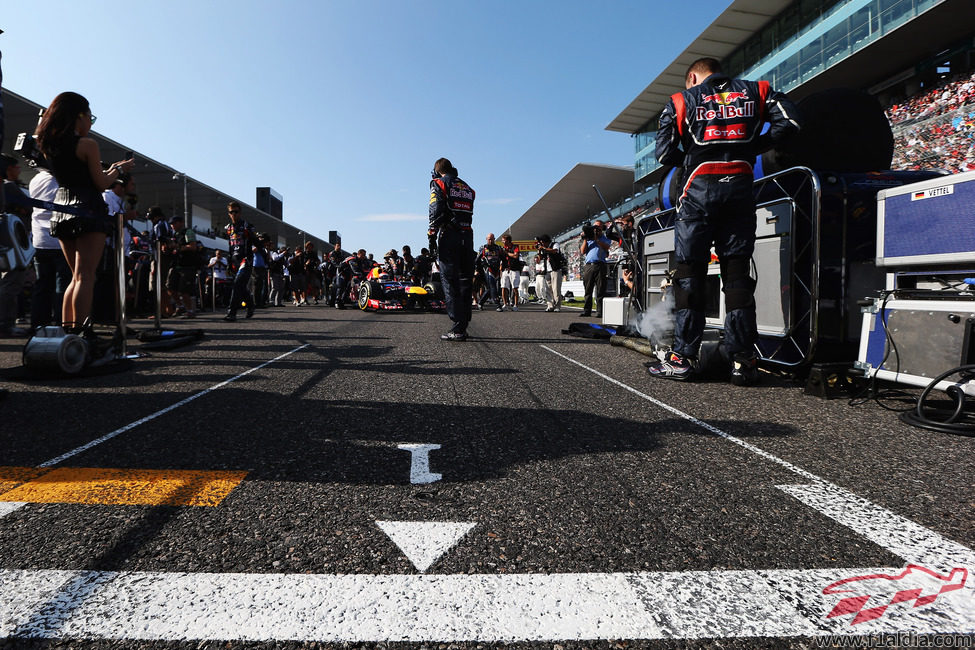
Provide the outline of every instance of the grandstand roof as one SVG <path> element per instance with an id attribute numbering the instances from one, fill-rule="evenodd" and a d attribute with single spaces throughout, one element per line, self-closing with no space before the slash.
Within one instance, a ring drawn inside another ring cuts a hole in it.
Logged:
<path id="1" fill-rule="evenodd" d="M 213 229 L 218 229 L 227 222 L 226 205 L 232 198 L 241 203 L 244 218 L 260 232 L 267 232 L 275 244 L 280 236 L 293 246 L 303 241 L 302 231 L 254 207 L 247 202 L 220 191 L 187 175 L 187 198 L 190 206 L 196 205 L 211 212 Z M 143 215 L 151 205 L 159 205 L 167 215 L 182 214 L 184 205 L 182 172 L 135 151 L 137 165 L 133 173 L 139 198 L 138 211 Z M 5 122 L 5 135 L 1 150 L 12 153 L 17 134 L 21 132 L 33 132 L 41 106 L 3 87 L 2 92 Z M 98 142 L 101 155 L 105 161 L 121 160 L 131 148 L 92 131 L 90 135 Z M 309 233 L 303 233 L 307 240 L 314 241 L 318 250 L 328 250 L 332 248 L 327 242 Z M 26 181 L 34 175 L 25 165 L 21 180 Z"/>
<path id="2" fill-rule="evenodd" d="M 720 60 L 731 53 L 780 12 L 791 4 L 792 0 L 736 0 L 654 79 L 608 126 L 607 130 L 629 133 L 637 133 L 652 119 L 657 116 L 673 93 L 683 90 L 686 70 L 693 61 L 703 57 L 713 57 Z"/>
<path id="3" fill-rule="evenodd" d="M 603 210 L 602 203 L 592 187 L 597 186 L 605 199 L 612 204 L 630 196 L 633 191 L 634 169 L 631 167 L 578 163 L 511 226 L 507 232 L 516 240 L 527 240 L 546 233 L 554 235 Z"/>
<path id="4" fill-rule="evenodd" d="M 865 88 L 912 68 L 921 61 L 935 56 L 950 43 L 969 36 L 975 23 L 975 3 L 971 0 L 942 0 L 899 27 L 814 76 L 788 93 L 793 100 L 829 88 L 842 87 Z M 792 0 L 736 0 L 668 66 L 607 126 L 607 130 L 633 134 L 640 132 L 661 111 L 672 94 L 684 89 L 684 75 L 688 66 L 696 59 L 707 56 L 721 59 L 727 56 L 790 4 Z"/>

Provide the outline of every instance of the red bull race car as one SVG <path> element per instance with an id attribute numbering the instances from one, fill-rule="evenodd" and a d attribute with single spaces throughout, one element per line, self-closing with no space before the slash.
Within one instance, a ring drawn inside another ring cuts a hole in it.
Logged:
<path id="1" fill-rule="evenodd" d="M 439 282 L 431 282 L 421 286 L 414 285 L 407 279 L 399 279 L 392 277 L 377 267 L 372 269 L 366 279 L 358 283 L 353 283 L 350 292 L 350 298 L 364 311 L 441 310 L 446 309 L 442 287 Z"/>

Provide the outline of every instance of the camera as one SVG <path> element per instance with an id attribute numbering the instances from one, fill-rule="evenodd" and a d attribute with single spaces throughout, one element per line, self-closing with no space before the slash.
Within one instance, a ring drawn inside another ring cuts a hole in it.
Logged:
<path id="1" fill-rule="evenodd" d="M 596 237 L 596 233 L 597 229 L 592 225 L 584 225 L 582 228 L 582 234 L 585 239 L 593 239 Z"/>
<path id="2" fill-rule="evenodd" d="M 31 167 L 47 167 L 45 158 L 32 134 L 25 132 L 18 134 L 13 150 L 26 160 Z"/>

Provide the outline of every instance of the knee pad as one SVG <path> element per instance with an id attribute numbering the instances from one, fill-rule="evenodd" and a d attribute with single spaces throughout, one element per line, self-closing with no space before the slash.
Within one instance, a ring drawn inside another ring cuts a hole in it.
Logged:
<path id="1" fill-rule="evenodd" d="M 737 309 L 750 309 L 755 307 L 754 294 L 756 281 L 749 276 L 750 258 L 746 257 L 732 257 L 720 262 L 726 310 L 730 312 Z"/>
<path id="2" fill-rule="evenodd" d="M 676 266 L 674 277 L 674 284 L 675 306 L 676 310 L 688 309 L 701 312 L 705 310 L 707 301 L 706 286 L 707 265 L 705 262 L 697 263 L 678 262 Z"/>

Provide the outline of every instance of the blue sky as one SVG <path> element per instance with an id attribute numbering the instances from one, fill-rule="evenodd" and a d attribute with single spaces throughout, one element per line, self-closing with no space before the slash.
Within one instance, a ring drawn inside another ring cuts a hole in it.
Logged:
<path id="1" fill-rule="evenodd" d="M 693 14 L 683 3 L 644 1 L 477 2 L 429 3 L 384 0 L 266 1 L 140 0 L 133 2 L 3 0 L 0 42 L 5 87 L 45 106 L 59 91 L 74 90 L 87 96 L 98 119 L 96 131 L 253 205 L 256 186 L 270 186 L 284 196 L 285 221 L 324 238 L 330 229 L 342 232 L 344 248 L 365 248 L 379 255 L 392 248 L 424 246 L 429 175 L 434 160 L 446 155 L 476 191 L 475 236 L 480 243 L 488 231 L 502 232 L 578 162 L 633 165 L 633 142 L 629 135 L 606 131 L 605 126 L 729 4 L 728 0 L 697 0 Z"/>

